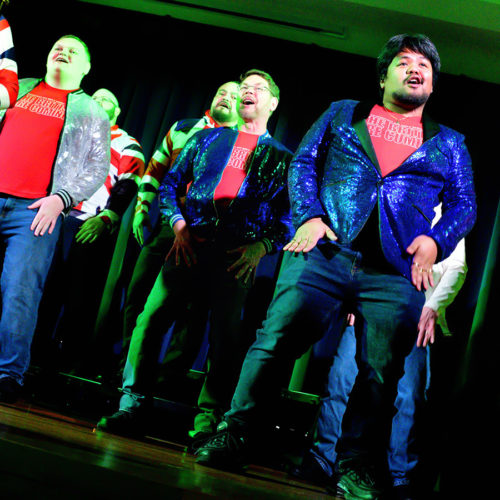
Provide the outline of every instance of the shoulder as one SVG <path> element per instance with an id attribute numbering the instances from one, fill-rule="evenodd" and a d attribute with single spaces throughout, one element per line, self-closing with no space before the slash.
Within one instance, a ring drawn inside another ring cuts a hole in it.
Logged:
<path id="1" fill-rule="evenodd" d="M 289 149 L 283 144 L 268 133 L 262 138 L 261 142 L 269 145 L 273 148 L 277 150 L 277 151 L 287 155 L 291 155 L 293 154 L 291 150 Z"/>
<path id="2" fill-rule="evenodd" d="M 186 118 L 188 119 L 183 119 L 176 122 L 174 124 L 170 129 L 176 132 L 182 132 L 186 133 L 188 132 L 193 128 L 197 126 L 200 122 L 202 122 L 201 127 L 203 127 L 203 119 L 195 118 Z"/>

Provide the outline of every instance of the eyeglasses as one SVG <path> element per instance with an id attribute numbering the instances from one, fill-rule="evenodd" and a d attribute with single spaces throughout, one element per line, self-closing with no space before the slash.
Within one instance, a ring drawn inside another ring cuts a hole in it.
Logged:
<path id="1" fill-rule="evenodd" d="M 269 91 L 271 93 L 270 89 L 267 87 L 260 87 L 256 85 L 249 85 L 245 84 L 240 86 L 240 93 L 244 93 L 250 89 L 252 88 L 257 94 L 261 94 L 265 92 L 265 91 Z"/>

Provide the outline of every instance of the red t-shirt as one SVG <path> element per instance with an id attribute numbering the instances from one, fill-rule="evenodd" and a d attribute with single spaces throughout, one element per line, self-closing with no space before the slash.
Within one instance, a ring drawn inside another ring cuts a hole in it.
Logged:
<path id="1" fill-rule="evenodd" d="M 0 192 L 24 198 L 33 199 L 46 196 L 49 188 L 58 143 L 64 121 L 67 96 L 73 90 L 61 90 L 53 87 L 42 81 L 38 86 L 22 98 L 16 102 L 14 107 L 7 110 L 0 136 Z"/>
<path id="2" fill-rule="evenodd" d="M 385 176 L 401 165 L 414 151 L 420 147 L 423 141 L 423 130 L 421 117 L 412 117 L 406 118 L 394 112 L 390 112 L 380 105 L 375 105 L 366 121 L 368 129 L 377 159 L 381 169 L 382 176 Z"/>
<path id="3" fill-rule="evenodd" d="M 232 200 L 236 197 L 248 171 L 248 166 L 251 164 L 252 154 L 258 144 L 259 135 L 242 132 L 240 131 L 227 164 L 224 169 L 222 176 L 214 192 L 214 199 L 218 206 L 227 207 Z"/>

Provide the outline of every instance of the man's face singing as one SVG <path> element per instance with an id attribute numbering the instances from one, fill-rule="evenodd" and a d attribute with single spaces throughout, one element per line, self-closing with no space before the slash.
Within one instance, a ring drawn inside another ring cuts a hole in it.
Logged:
<path id="1" fill-rule="evenodd" d="M 237 106 L 239 99 L 239 86 L 234 82 L 228 82 L 219 87 L 219 88 L 211 103 L 210 112 L 211 116 L 219 123 L 232 123 L 237 121 Z"/>
<path id="2" fill-rule="evenodd" d="M 63 37 L 56 42 L 49 53 L 47 61 L 47 72 L 59 72 L 63 75 L 76 80 L 81 80 L 87 74 L 90 69 L 90 64 L 89 57 L 83 45 L 76 39 Z"/>
<path id="3" fill-rule="evenodd" d="M 407 50 L 404 50 L 399 53 L 394 58 L 388 68 L 386 77 L 380 83 L 383 93 L 383 102 L 391 101 L 404 108 L 415 108 L 425 104 L 433 90 L 433 72 L 431 62 L 423 55 L 419 53 Z"/>
<path id="4" fill-rule="evenodd" d="M 241 82 L 240 87 L 240 97 L 239 114 L 244 120 L 248 120 L 262 118 L 268 119 L 270 115 L 276 108 L 278 104 L 278 99 L 272 95 L 267 81 L 262 77 L 258 75 L 250 75 Z"/>

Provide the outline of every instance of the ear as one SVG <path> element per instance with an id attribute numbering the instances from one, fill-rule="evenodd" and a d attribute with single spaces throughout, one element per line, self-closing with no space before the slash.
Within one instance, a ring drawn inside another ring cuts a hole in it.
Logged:
<path id="1" fill-rule="evenodd" d="M 279 102 L 277 98 L 276 97 L 272 97 L 270 105 L 271 112 L 273 112 L 277 107 Z"/>
<path id="2" fill-rule="evenodd" d="M 382 89 L 384 89 L 385 85 L 385 77 L 383 79 L 382 77 L 379 83 L 380 85 L 381 90 Z"/>
<path id="3" fill-rule="evenodd" d="M 89 72 L 91 68 L 91 65 L 89 61 L 85 67 L 84 66 L 83 76 L 87 75 Z"/>
<path id="4" fill-rule="evenodd" d="M 114 118 L 116 119 L 120 114 L 121 113 L 121 109 L 118 107 L 116 107 L 114 111 Z"/>

